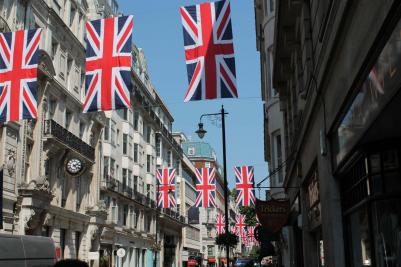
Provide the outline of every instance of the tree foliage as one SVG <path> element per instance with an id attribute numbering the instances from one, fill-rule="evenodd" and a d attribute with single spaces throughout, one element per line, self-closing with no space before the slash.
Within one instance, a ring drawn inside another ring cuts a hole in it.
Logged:
<path id="1" fill-rule="evenodd" d="M 249 226 L 254 226 L 257 224 L 256 213 L 255 207 L 241 207 L 240 206 L 239 211 L 242 215 L 245 215 L 245 224 Z"/>
<path id="2" fill-rule="evenodd" d="M 216 236 L 215 243 L 220 246 L 224 246 L 228 245 L 231 247 L 236 247 L 239 241 L 238 236 L 232 233 L 224 233 Z"/>

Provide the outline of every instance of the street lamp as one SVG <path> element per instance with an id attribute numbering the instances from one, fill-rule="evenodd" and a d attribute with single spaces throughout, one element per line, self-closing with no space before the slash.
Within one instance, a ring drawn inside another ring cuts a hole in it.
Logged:
<path id="1" fill-rule="evenodd" d="M 224 106 L 222 105 L 220 113 L 218 113 L 202 114 L 198 125 L 198 129 L 199 130 L 195 131 L 201 140 L 204 137 L 207 132 L 203 127 L 202 118 L 208 116 L 221 116 L 222 126 L 222 134 L 223 154 L 223 175 L 224 183 L 225 215 L 225 233 L 229 233 L 229 225 L 228 202 L 228 184 L 227 179 L 226 156 L 226 149 L 225 126 L 225 115 L 227 114 L 224 109 Z M 230 262 L 229 257 L 229 253 L 230 249 L 229 244 L 226 244 L 226 251 L 227 265 L 228 267 Z"/>

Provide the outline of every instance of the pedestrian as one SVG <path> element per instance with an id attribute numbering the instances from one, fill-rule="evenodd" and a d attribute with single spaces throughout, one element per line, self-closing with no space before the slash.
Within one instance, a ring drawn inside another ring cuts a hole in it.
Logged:
<path id="1" fill-rule="evenodd" d="M 54 266 L 55 267 L 89 267 L 89 266 L 86 262 L 78 260 L 72 259 L 65 259 L 67 260 L 62 260 L 57 262 Z"/>

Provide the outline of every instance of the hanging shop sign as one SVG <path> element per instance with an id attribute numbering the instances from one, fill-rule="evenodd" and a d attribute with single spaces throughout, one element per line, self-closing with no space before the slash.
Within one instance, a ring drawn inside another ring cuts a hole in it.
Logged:
<path id="1" fill-rule="evenodd" d="M 262 225 L 268 232 L 275 233 L 281 230 L 284 225 L 285 227 L 290 211 L 290 203 L 288 199 L 276 200 L 272 200 L 264 201 L 257 199 L 256 202 L 256 213 L 259 220 Z"/>

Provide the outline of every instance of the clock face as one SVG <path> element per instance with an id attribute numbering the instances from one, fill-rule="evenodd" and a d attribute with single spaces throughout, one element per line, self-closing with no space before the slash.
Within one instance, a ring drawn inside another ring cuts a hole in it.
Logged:
<path id="1" fill-rule="evenodd" d="M 78 174 L 82 169 L 82 164 L 81 160 L 75 158 L 71 158 L 73 159 L 68 160 L 66 167 L 67 171 L 71 174 L 74 175 Z"/>

